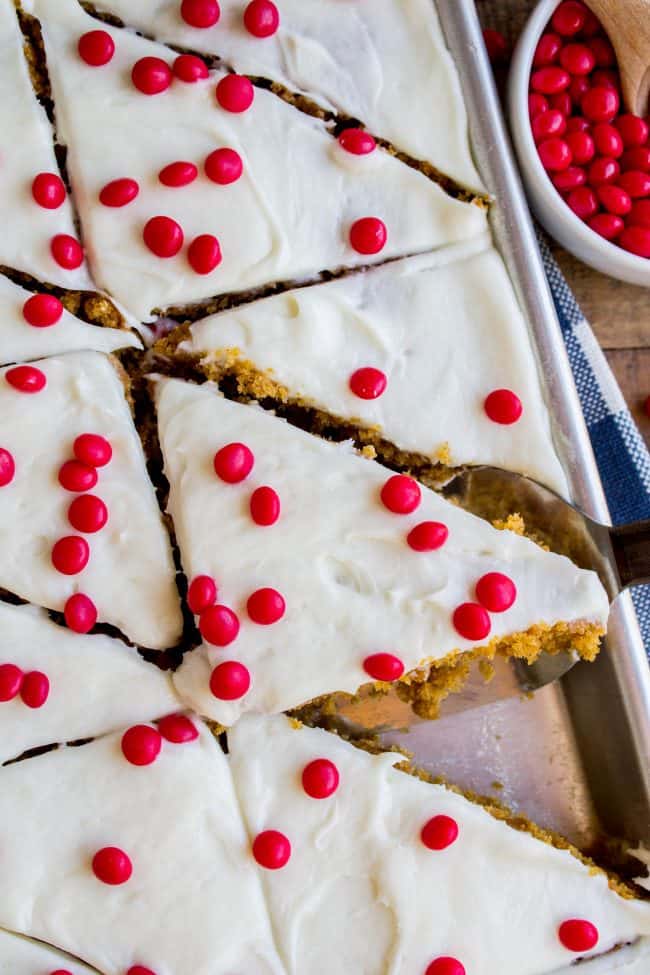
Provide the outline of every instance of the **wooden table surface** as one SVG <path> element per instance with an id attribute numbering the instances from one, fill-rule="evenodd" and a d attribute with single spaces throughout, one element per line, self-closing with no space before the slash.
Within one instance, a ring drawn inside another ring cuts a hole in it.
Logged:
<path id="1" fill-rule="evenodd" d="M 650 395 L 650 290 L 616 281 L 588 268 L 555 244 L 554 253 L 596 334 L 622 389 L 629 406 L 650 447 L 650 419 L 645 415 L 643 407 L 645 398 Z M 516 39 L 530 10 L 536 5 L 535 0 L 477 0 L 477 6 L 484 26 L 499 29 L 511 43 Z"/>

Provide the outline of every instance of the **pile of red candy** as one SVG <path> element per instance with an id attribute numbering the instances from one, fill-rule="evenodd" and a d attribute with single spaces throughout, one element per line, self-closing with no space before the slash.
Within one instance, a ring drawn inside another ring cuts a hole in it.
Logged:
<path id="1" fill-rule="evenodd" d="M 558 191 L 575 214 L 597 233 L 635 255 L 650 259 L 650 121 L 625 112 L 622 103 L 615 53 L 598 20 L 584 4 L 575 0 L 566 0 L 559 5 L 537 47 L 530 82 L 529 109 L 533 134 L 541 161 Z"/>

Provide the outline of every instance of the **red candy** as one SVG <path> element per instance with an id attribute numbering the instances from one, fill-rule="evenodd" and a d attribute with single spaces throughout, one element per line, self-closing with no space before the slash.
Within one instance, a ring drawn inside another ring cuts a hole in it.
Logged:
<path id="1" fill-rule="evenodd" d="M 624 223 L 621 217 L 607 213 L 598 213 L 587 222 L 590 228 L 603 237 L 608 240 L 613 240 L 619 236 L 624 227 Z"/>
<path id="2" fill-rule="evenodd" d="M 276 523 L 280 515 L 281 507 L 280 498 L 274 489 L 268 486 L 263 486 L 256 489 L 251 496 L 250 503 L 250 511 L 252 519 L 257 525 L 264 526 L 270 526 Z"/>
<path id="3" fill-rule="evenodd" d="M 591 86 L 588 79 L 584 76 L 573 76 L 568 91 L 570 98 L 575 102 L 580 103 L 583 96 L 589 89 Z"/>
<path id="4" fill-rule="evenodd" d="M 443 956 L 433 960 L 426 970 L 425 975 L 466 975 L 466 969 L 458 960 L 450 956 Z"/>
<path id="5" fill-rule="evenodd" d="M 239 154 L 233 149 L 225 147 L 214 151 L 206 158 L 204 167 L 207 177 L 212 181 L 220 185 L 227 185 L 236 181 L 241 177 L 243 170 L 243 163 Z"/>
<path id="6" fill-rule="evenodd" d="M 213 464 L 216 475 L 225 482 L 232 484 L 239 483 L 248 477 L 254 467 L 254 454 L 245 444 L 235 442 L 222 447 L 214 456 Z"/>
<path id="7" fill-rule="evenodd" d="M 57 541 L 52 548 L 51 558 L 54 568 L 61 573 L 67 575 L 74 575 L 82 572 L 89 560 L 90 552 L 88 544 L 85 539 L 79 536 L 65 536 Z"/>
<path id="8" fill-rule="evenodd" d="M 582 166 L 590 163 L 596 152 L 594 140 L 591 135 L 584 131 L 573 131 L 566 135 L 565 140 L 569 146 L 572 154 L 572 162 L 578 166 Z"/>
<path id="9" fill-rule="evenodd" d="M 553 27 L 556 32 L 564 37 L 575 36 L 585 25 L 587 9 L 584 4 L 573 0 L 565 0 L 565 2 L 561 3 L 553 15 L 551 22 Z"/>
<path id="10" fill-rule="evenodd" d="M 189 607 L 192 613 L 198 615 L 211 606 L 215 604 L 218 590 L 215 581 L 211 576 L 205 575 L 199 575 L 193 579 L 188 588 L 187 601 Z"/>
<path id="11" fill-rule="evenodd" d="M 588 951 L 594 948 L 598 944 L 599 936 L 597 928 L 590 921 L 579 919 L 572 919 L 566 921 L 561 924 L 558 930 L 558 937 L 563 946 L 569 950 L 576 953 L 580 953 Z"/>
<path id="12" fill-rule="evenodd" d="M 143 239 L 145 244 L 152 253 L 161 258 L 170 258 L 175 256 L 183 246 L 184 238 L 183 231 L 179 224 L 170 217 L 159 215 L 148 220 L 143 231 Z"/>
<path id="13" fill-rule="evenodd" d="M 278 591 L 268 587 L 259 589 L 252 593 L 247 602 L 247 610 L 249 618 L 254 622 L 261 625 L 270 625 L 280 620 L 284 614 L 286 606 L 284 598 Z"/>
<path id="14" fill-rule="evenodd" d="M 624 146 L 622 137 L 618 129 L 609 123 L 598 123 L 593 128 L 592 133 L 594 142 L 597 150 L 600 155 L 612 158 L 618 158 L 623 154 Z"/>
<path id="15" fill-rule="evenodd" d="M 218 700 L 238 700 L 246 694 L 250 686 L 250 675 L 248 670 L 243 664 L 233 661 L 226 661 L 215 668 L 212 673 L 209 684 L 211 692 Z"/>
<path id="16" fill-rule="evenodd" d="M 222 262 L 222 255 L 219 240 L 214 236 L 210 234 L 203 234 L 196 237 L 189 246 L 188 251 L 188 260 L 194 271 L 198 274 L 205 275 L 211 273 Z"/>
<path id="17" fill-rule="evenodd" d="M 140 965 L 135 965 L 128 969 L 126 975 L 157 975 L 154 971 L 150 969 Z"/>
<path id="18" fill-rule="evenodd" d="M 158 730 L 149 726 L 140 724 L 129 728 L 123 735 L 121 741 L 122 753 L 128 762 L 136 766 L 146 766 L 152 764 L 159 755 L 162 745 L 162 736 Z"/>
<path id="19" fill-rule="evenodd" d="M 177 57 L 173 64 L 173 72 L 175 77 L 184 82 L 191 83 L 208 78 L 209 72 L 205 63 L 197 55 L 183 54 Z"/>
<path id="20" fill-rule="evenodd" d="M 499 63 L 507 60 L 508 52 L 508 45 L 504 36 L 498 30 L 487 28 L 483 30 L 483 36 L 489 59 L 493 63 Z"/>
<path id="21" fill-rule="evenodd" d="M 377 653 L 366 657 L 363 663 L 363 667 L 366 673 L 374 680 L 385 682 L 391 682 L 399 679 L 404 673 L 404 664 L 399 658 L 392 654 L 386 653 Z"/>
<path id="22" fill-rule="evenodd" d="M 78 52 L 83 61 L 90 66 L 97 67 L 105 65 L 112 59 L 115 49 L 115 45 L 112 37 L 106 30 L 93 30 L 83 34 L 79 39 L 78 46 Z"/>
<path id="23" fill-rule="evenodd" d="M 253 843 L 252 849 L 253 855 L 258 864 L 267 869 L 273 870 L 283 868 L 291 857 L 291 845 L 289 839 L 283 834 L 274 830 L 266 830 L 257 835 Z"/>
<path id="24" fill-rule="evenodd" d="M 364 367 L 357 370 L 350 376 L 349 383 L 349 387 L 353 394 L 362 399 L 367 400 L 372 400 L 377 398 L 383 394 L 387 386 L 387 377 L 382 371 L 372 367 Z"/>
<path id="25" fill-rule="evenodd" d="M 622 137 L 626 148 L 644 146 L 648 140 L 650 130 L 647 122 L 642 118 L 633 114 L 622 114 L 616 121 L 616 125 Z"/>
<path id="26" fill-rule="evenodd" d="M 420 834 L 422 843 L 430 850 L 439 851 L 443 850 L 452 845 L 457 840 L 459 833 L 458 823 L 451 817 L 444 815 L 437 815 L 428 821 L 423 827 Z"/>
<path id="27" fill-rule="evenodd" d="M 45 387 L 47 381 L 45 375 L 39 368 L 27 365 L 13 367 L 5 373 L 5 379 L 13 388 L 20 392 L 31 394 L 39 392 Z"/>
<path id="28" fill-rule="evenodd" d="M 307 795 L 315 799 L 322 799 L 329 798 L 338 788 L 340 779 L 338 769 L 334 763 L 326 759 L 316 759 L 305 766 L 302 775 L 302 786 Z"/>
<path id="29" fill-rule="evenodd" d="M 453 612 L 453 624 L 460 636 L 467 640 L 474 641 L 486 638 L 490 634 L 491 626 L 488 614 L 484 607 L 475 603 L 463 603 Z"/>
<path id="30" fill-rule="evenodd" d="M 618 185 L 633 199 L 638 199 L 650 196 L 650 174 L 640 171 L 632 170 L 628 170 L 621 175 L 618 181 Z"/>
<path id="31" fill-rule="evenodd" d="M 590 184 L 594 187 L 614 181 L 620 173 L 620 166 L 616 160 L 608 158 L 597 158 L 591 165 L 588 172 L 588 177 Z"/>
<path id="32" fill-rule="evenodd" d="M 569 87 L 571 80 L 569 73 L 561 67 L 551 65 L 539 69 L 533 72 L 531 79 L 531 87 L 535 91 L 545 95 L 553 95 L 563 92 Z"/>
<path id="33" fill-rule="evenodd" d="M 598 199 L 594 190 L 587 186 L 582 186 L 570 192 L 567 198 L 567 203 L 573 211 L 581 220 L 586 221 L 597 213 L 599 209 Z"/>
<path id="34" fill-rule="evenodd" d="M 227 646 L 235 640 L 239 632 L 240 625 L 237 615 L 228 607 L 221 605 L 208 606 L 200 615 L 199 622 L 199 629 L 204 639 L 212 645 L 222 647 Z"/>
<path id="35" fill-rule="evenodd" d="M 245 9 L 244 16 L 244 24 L 248 32 L 256 38 L 265 38 L 271 36 L 277 32 L 279 25 L 279 12 L 272 0 L 252 0 Z"/>
<path id="36" fill-rule="evenodd" d="M 66 625 L 74 632 L 82 634 L 88 633 L 94 626 L 97 620 L 98 613 L 94 604 L 89 597 L 80 593 L 71 596 L 67 601 L 64 608 L 64 614 Z"/>
<path id="37" fill-rule="evenodd" d="M 34 179 L 32 185 L 32 195 L 36 203 L 40 206 L 46 209 L 57 209 L 64 203 L 66 196 L 66 190 L 63 182 L 60 176 L 52 173 L 40 173 Z"/>
<path id="38" fill-rule="evenodd" d="M 594 122 L 610 122 L 615 118 L 620 106 L 620 99 L 618 93 L 611 88 L 599 87 L 594 87 L 584 94 L 581 103 L 581 109 L 585 117 Z"/>
<path id="39" fill-rule="evenodd" d="M 565 116 L 560 112 L 556 110 L 549 110 L 537 116 L 532 122 L 532 129 L 535 140 L 538 142 L 553 136 L 560 136 L 565 133 L 567 126 L 567 122 Z"/>
<path id="40" fill-rule="evenodd" d="M 593 50 L 584 44 L 572 43 L 562 49 L 560 55 L 560 63 L 564 69 L 572 75 L 582 76 L 588 74 L 595 68 L 596 60 Z"/>
<path id="41" fill-rule="evenodd" d="M 365 217 L 354 222 L 350 229 L 349 238 L 352 248 L 359 253 L 370 255 L 379 253 L 384 247 L 387 241 L 387 230 L 383 221 L 376 217 Z"/>
<path id="42" fill-rule="evenodd" d="M 621 247 L 627 251 L 638 256 L 646 258 L 650 258 L 650 229 L 640 226 L 629 226 L 624 229 L 618 240 Z"/>
<path id="43" fill-rule="evenodd" d="M 85 433 L 78 436 L 75 440 L 73 446 L 73 452 L 76 459 L 82 464 L 95 468 L 106 466 L 111 461 L 112 455 L 112 448 L 110 442 L 105 438 L 97 434 Z"/>
<path id="44" fill-rule="evenodd" d="M 476 585 L 475 591 L 478 602 L 488 611 L 494 613 L 504 612 L 514 604 L 517 594 L 517 590 L 513 581 L 506 575 L 496 572 L 491 572 L 481 577 Z"/>
<path id="45" fill-rule="evenodd" d="M 386 482 L 381 490 L 381 500 L 385 507 L 390 511 L 397 514 L 409 514 L 416 510 L 421 500 L 421 491 L 417 482 L 407 475 L 393 475 Z"/>
<path id="46" fill-rule="evenodd" d="M 637 226 L 650 228 L 650 200 L 639 200 L 634 202 L 627 221 L 629 226 Z"/>
<path id="47" fill-rule="evenodd" d="M 80 243 L 76 239 L 70 235 L 64 234 L 58 234 L 53 237 L 50 243 L 50 250 L 53 258 L 58 265 L 63 268 L 69 270 L 78 268 L 83 263 L 83 250 Z"/>
<path id="48" fill-rule="evenodd" d="M 172 83 L 172 72 L 167 63 L 160 58 L 148 56 L 138 60 L 133 67 L 131 76 L 134 86 L 144 94 L 151 96 L 165 91 Z"/>
<path id="49" fill-rule="evenodd" d="M 425 552 L 436 550 L 442 546 L 446 541 L 449 533 L 447 527 L 443 523 L 429 521 L 420 523 L 411 530 L 407 537 L 407 543 L 414 551 Z"/>
<path id="50" fill-rule="evenodd" d="M 64 489 L 69 491 L 78 493 L 90 490 L 97 484 L 98 476 L 95 468 L 74 460 L 64 462 L 59 471 L 58 478 L 59 482 Z"/>
<path id="51" fill-rule="evenodd" d="M 542 35 L 538 43 L 533 60 L 534 67 L 542 67 L 550 65 L 556 62 L 562 48 L 562 39 L 556 34 L 550 32 Z"/>
<path id="52" fill-rule="evenodd" d="M 63 306 L 59 299 L 52 295 L 46 294 L 35 294 L 25 301 L 23 308 L 23 316 L 28 324 L 34 327 L 42 328 L 51 326 L 57 323 L 61 318 L 63 314 Z"/>
<path id="53" fill-rule="evenodd" d="M 92 868 L 97 879 L 108 885 L 120 885 L 128 881 L 132 874 L 132 864 L 128 855 L 120 849 L 115 847 L 107 847 L 99 850 L 94 856 L 92 862 Z"/>
<path id="54" fill-rule="evenodd" d="M 0 702 L 3 703 L 14 699 L 19 693 L 23 682 L 24 676 L 23 671 L 15 665 L 8 663 L 0 664 Z"/>
<path id="55" fill-rule="evenodd" d="M 549 104 L 550 108 L 556 109 L 566 116 L 570 115 L 572 107 L 571 97 L 568 90 L 566 90 L 549 96 Z"/>
<path id="56" fill-rule="evenodd" d="M 595 57 L 596 64 L 601 68 L 609 68 L 615 66 L 616 62 L 615 52 L 609 40 L 605 37 L 600 36 L 592 39 L 589 46 Z"/>
<path id="57" fill-rule="evenodd" d="M 201 29 L 209 28 L 215 25 L 218 21 L 220 17 L 220 8 L 217 0 L 184 0 L 181 4 L 181 15 L 184 21 L 190 26 Z"/>
<path id="58" fill-rule="evenodd" d="M 254 88 L 249 79 L 244 76 L 233 74 L 228 74 L 219 81 L 216 88 L 216 97 L 219 104 L 226 111 L 237 114 L 243 113 L 252 105 L 254 98 Z"/>
<path id="59" fill-rule="evenodd" d="M 622 167 L 625 171 L 632 170 L 636 170 L 646 172 L 650 172 L 650 147 L 636 147 L 626 150 L 621 158 Z"/>
<path id="60" fill-rule="evenodd" d="M 590 122 L 581 116 L 575 116 L 567 120 L 567 133 L 582 132 L 590 133 L 591 126 Z"/>
<path id="61" fill-rule="evenodd" d="M 177 161 L 166 166 L 159 172 L 158 179 L 163 185 L 176 188 L 188 185 L 196 179 L 198 174 L 198 169 L 192 162 L 184 161 Z"/>
<path id="62" fill-rule="evenodd" d="M 587 180 L 587 174 L 583 168 L 572 166 L 561 172 L 553 174 L 552 181 L 556 188 L 562 192 L 566 192 L 576 188 L 585 184 Z"/>
<path id="63" fill-rule="evenodd" d="M 529 113 L 531 120 L 535 118 L 539 115 L 549 110 L 549 105 L 547 100 L 542 94 L 535 92 L 529 93 L 528 103 Z"/>
<path id="64" fill-rule="evenodd" d="M 6 448 L 0 448 L 0 487 L 3 487 L 11 483 L 15 475 L 15 462 L 11 453 Z"/>
<path id="65" fill-rule="evenodd" d="M 186 716 L 181 714 L 173 714 L 160 719 L 157 723 L 159 731 L 163 738 L 171 743 L 178 744 L 185 744 L 197 739 L 199 735 L 198 730 L 191 720 Z"/>
<path id="66" fill-rule="evenodd" d="M 129 204 L 138 196 L 139 190 L 139 185 L 135 180 L 128 178 L 120 178 L 106 184 L 100 192 L 99 197 L 101 203 L 105 206 L 115 208 L 119 208 Z"/>
<path id="67" fill-rule="evenodd" d="M 518 421 L 522 415 L 523 409 L 521 401 L 517 395 L 512 391 L 507 389 L 499 389 L 491 392 L 486 398 L 484 404 L 485 411 L 489 419 L 496 423 L 503 425 L 510 425 Z"/>
<path id="68" fill-rule="evenodd" d="M 104 502 L 99 498 L 90 494 L 82 494 L 73 500 L 68 510 L 68 519 L 72 528 L 83 533 L 95 533 L 103 528 L 108 520 L 108 511 Z"/>
<path id="69" fill-rule="evenodd" d="M 359 128 L 351 128 L 343 130 L 338 138 L 339 145 L 346 151 L 354 155 L 366 155 L 372 153 L 376 148 L 376 141 L 370 134 Z"/>
<path id="70" fill-rule="evenodd" d="M 23 702 L 26 706 L 32 709 L 38 709 L 44 705 L 48 699 L 50 688 L 50 683 L 46 674 L 38 671 L 33 671 L 25 674 L 22 683 L 20 690 L 20 695 Z"/>
<path id="71" fill-rule="evenodd" d="M 605 184 L 598 187 L 597 194 L 602 206 L 610 213 L 619 216 L 623 216 L 630 212 L 632 206 L 632 202 L 631 198 L 627 192 L 619 186 L 610 184 Z"/>
<path id="72" fill-rule="evenodd" d="M 545 169 L 551 172 L 558 172 L 566 169 L 572 164 L 572 152 L 567 142 L 560 138 L 554 137 L 541 142 L 538 147 L 539 156 Z"/>

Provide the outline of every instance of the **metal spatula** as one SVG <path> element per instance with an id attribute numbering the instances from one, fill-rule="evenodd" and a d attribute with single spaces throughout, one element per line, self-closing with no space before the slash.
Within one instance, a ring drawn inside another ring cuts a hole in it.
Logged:
<path id="1" fill-rule="evenodd" d="M 516 510 L 523 518 L 528 532 L 547 544 L 551 550 L 569 556 L 577 565 L 597 572 L 612 602 L 625 587 L 650 581 L 650 521 L 614 528 L 599 524 L 546 488 L 523 476 L 488 467 L 468 469 L 454 477 L 441 492 L 464 508 L 490 520 L 503 519 Z M 476 665 L 461 690 L 449 696 L 444 703 L 445 714 L 480 706 L 500 699 L 534 691 L 562 677 L 578 661 L 574 654 L 563 653 L 556 655 L 544 654 L 533 664 L 496 658 L 494 677 L 487 683 Z M 337 709 L 328 715 L 332 724 L 344 726 L 346 733 L 360 735 L 381 731 L 406 729 L 419 720 L 408 703 L 401 700 L 394 690 L 384 695 L 364 692 L 351 701 L 345 694 L 336 698 Z"/>

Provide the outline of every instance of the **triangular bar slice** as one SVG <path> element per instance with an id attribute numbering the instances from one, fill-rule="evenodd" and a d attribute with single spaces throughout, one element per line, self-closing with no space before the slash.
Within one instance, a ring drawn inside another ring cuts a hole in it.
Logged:
<path id="1" fill-rule="evenodd" d="M 88 324 L 68 312 L 57 298 L 49 294 L 33 294 L 0 274 L 0 364 L 26 361 L 46 356 L 84 349 L 89 349 L 109 353 L 125 348 L 142 348 L 141 342 L 131 330 L 105 327 Z"/>
<path id="2" fill-rule="evenodd" d="M 132 641 L 155 650 L 174 646 L 181 635 L 182 623 L 171 548 L 147 469 L 144 454 L 129 408 L 124 378 L 109 357 L 95 352 L 79 352 L 0 369 L 0 587 L 32 603 L 65 613 L 71 624 L 86 632 L 96 619 L 119 628 Z"/>
<path id="3" fill-rule="evenodd" d="M 97 9 L 118 15 L 126 24 L 162 41 L 209 55 L 219 55 L 238 71 L 270 79 L 307 96 L 326 109 L 360 120 L 376 135 L 392 142 L 397 148 L 432 164 L 446 175 L 473 188 L 481 185 L 469 150 L 466 111 L 455 65 L 446 45 L 432 0 L 375 0 L 371 4 L 350 0 L 279 0 L 275 5 L 265 0 L 221 0 L 220 4 L 203 0 L 102 0 Z M 212 22 L 220 5 L 220 18 Z"/>
<path id="4" fill-rule="evenodd" d="M 108 60 L 90 65 L 78 51 L 79 40 L 98 28 L 98 22 L 83 11 L 76 0 L 32 0 L 27 6 L 41 19 L 55 103 L 59 136 L 68 148 L 68 166 L 95 280 L 132 314 L 144 320 L 152 311 L 197 302 L 221 293 L 242 291 L 282 280 L 301 279 L 343 266 L 358 266 L 471 238 L 485 228 L 485 214 L 477 205 L 455 201 L 420 173 L 379 149 L 361 157 L 345 150 L 322 124 L 263 88 L 253 87 L 246 78 L 217 72 L 189 83 L 174 51 L 132 33 L 104 25 Z"/>
<path id="5" fill-rule="evenodd" d="M 0 925 L 57 945 L 108 975 L 127 975 L 135 965 L 158 975 L 234 975 L 282 975 L 283 968 L 276 955 L 259 879 L 252 859 L 226 758 L 209 730 L 199 722 L 180 715 L 157 726 L 139 726 L 80 747 L 62 749 L 0 769 L 0 816 L 3 838 L 0 884 Z"/>
<path id="6" fill-rule="evenodd" d="M 102 735 L 132 723 L 154 719 L 178 710 L 179 704 L 169 675 L 143 660 L 136 651 L 119 640 L 102 634 L 90 635 L 77 634 L 52 622 L 43 611 L 31 606 L 14 606 L 0 601 L 0 764 L 36 747 Z"/>
<path id="7" fill-rule="evenodd" d="M 379 445 L 383 438 L 402 451 L 451 466 L 486 464 L 518 471 L 566 493 L 566 479 L 552 445 L 551 426 L 526 325 L 501 259 L 486 236 L 474 242 L 395 262 L 332 282 L 293 290 L 210 316 L 190 325 L 188 337 L 177 346 L 179 354 L 198 358 L 208 377 L 219 378 L 224 372 L 236 375 L 241 391 L 306 403 L 364 428 L 366 438 Z"/>
<path id="8" fill-rule="evenodd" d="M 452 790 L 393 768 L 403 757 L 394 753 L 373 756 L 326 732 L 298 727 L 283 717 L 267 718 L 248 716 L 227 734 L 234 780 L 264 884 L 278 946 L 290 975 L 325 975 L 330 971 L 429 975 L 546 975 L 580 958 L 600 954 L 650 931 L 650 904 L 633 899 L 630 891 L 585 860 L 568 844 L 519 819 L 513 829 L 505 811 L 487 809 Z"/>
<path id="9" fill-rule="evenodd" d="M 585 656 L 594 656 L 608 613 L 607 598 L 595 574 L 577 569 L 567 558 L 546 552 L 528 539 L 495 528 L 414 482 L 354 453 L 350 445 L 332 444 L 301 430 L 256 407 L 227 400 L 209 382 L 200 387 L 180 380 L 160 379 L 156 385 L 159 433 L 170 490 L 168 507 L 174 524 L 184 570 L 191 583 L 190 602 L 205 641 L 202 650 L 189 654 L 174 679 L 191 707 L 229 726 L 245 711 L 272 712 L 289 709 L 333 691 L 354 692 L 364 683 L 427 675 L 431 663 L 470 650 L 490 654 L 496 650 L 532 658 L 543 649 L 575 648 Z"/>
<path id="10" fill-rule="evenodd" d="M 97 975 L 96 971 L 49 946 L 0 929 L 0 974 L 5 975 Z"/>
<path id="11" fill-rule="evenodd" d="M 92 287 L 85 265 L 74 225 L 72 209 L 60 176 L 54 150 L 54 133 L 43 108 L 36 99 L 23 49 L 24 38 L 19 28 L 14 0 L 0 0 L 0 150 L 2 161 L 3 199 L 2 203 L 3 231 L 0 246 L 0 264 L 53 284 L 74 289 Z"/>

